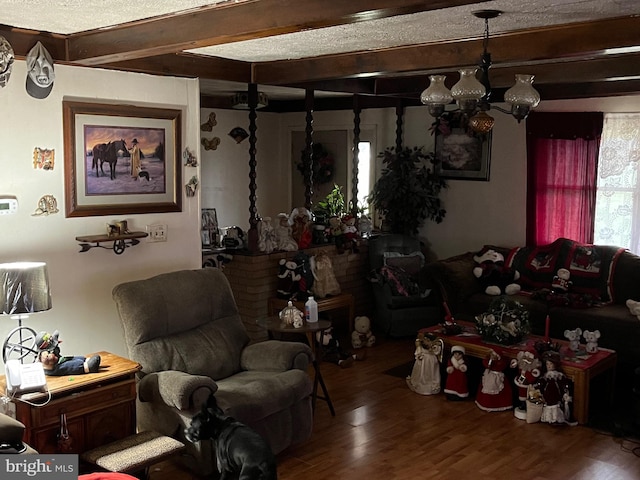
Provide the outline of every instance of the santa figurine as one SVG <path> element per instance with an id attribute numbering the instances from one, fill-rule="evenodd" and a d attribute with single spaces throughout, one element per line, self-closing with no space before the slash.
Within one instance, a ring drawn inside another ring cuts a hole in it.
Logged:
<path id="1" fill-rule="evenodd" d="M 469 396 L 467 377 L 467 366 L 464 358 L 466 351 L 464 347 L 460 346 L 452 346 L 451 353 L 446 370 L 447 376 L 444 391 L 448 400 L 464 400 Z"/>
<path id="2" fill-rule="evenodd" d="M 526 405 L 528 386 L 534 384 L 541 375 L 541 363 L 534 353 L 526 350 L 518 352 L 516 359 L 512 359 L 510 364 L 511 368 L 517 368 L 518 372 L 514 379 L 514 384 L 516 385 L 518 393 L 518 404 L 514 410 L 514 416 L 521 420 L 526 420 Z"/>
<path id="3" fill-rule="evenodd" d="M 476 405 L 481 409 L 488 412 L 504 411 L 513 408 L 512 391 L 510 383 L 505 377 L 504 371 L 507 367 L 507 363 L 499 352 L 492 349 L 483 361 L 485 369 L 482 378 L 481 384 L 476 395 Z"/>

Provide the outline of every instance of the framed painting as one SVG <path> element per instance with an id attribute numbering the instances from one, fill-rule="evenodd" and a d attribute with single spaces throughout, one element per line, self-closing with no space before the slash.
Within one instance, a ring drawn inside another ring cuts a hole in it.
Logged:
<path id="1" fill-rule="evenodd" d="M 63 101 L 63 118 L 65 181 L 65 212 L 67 217 L 177 212 L 182 210 L 181 163 L 181 110 L 118 105 Z"/>
<path id="2" fill-rule="evenodd" d="M 436 166 L 438 172 L 443 178 L 471 180 L 489 181 L 491 145 L 491 131 L 487 134 L 481 134 L 474 131 L 468 126 L 467 116 L 460 112 L 446 112 L 434 122 L 435 140 L 435 156 L 437 161 Z"/>

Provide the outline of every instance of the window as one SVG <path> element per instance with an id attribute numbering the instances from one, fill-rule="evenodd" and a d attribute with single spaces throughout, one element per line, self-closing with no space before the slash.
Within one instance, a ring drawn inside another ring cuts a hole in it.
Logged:
<path id="1" fill-rule="evenodd" d="M 527 207 L 527 245 L 542 245 L 550 243 L 559 237 L 563 237 L 582 242 L 591 243 L 593 238 L 597 163 L 603 119 L 602 113 L 594 112 L 533 112 L 527 120 L 527 160 L 528 164 Z"/>
<path id="2" fill-rule="evenodd" d="M 367 207 L 367 196 L 369 195 L 371 187 L 371 143 L 367 141 L 358 143 L 359 154 L 358 152 L 358 178 L 357 187 L 358 191 L 357 196 L 357 207 Z"/>
<path id="3" fill-rule="evenodd" d="M 638 171 L 640 167 L 640 113 L 630 113 L 626 114 L 605 114 L 598 165 L 596 204 L 594 234 L 594 243 L 621 246 L 636 254 L 640 253 L 640 184 L 638 180 Z"/>

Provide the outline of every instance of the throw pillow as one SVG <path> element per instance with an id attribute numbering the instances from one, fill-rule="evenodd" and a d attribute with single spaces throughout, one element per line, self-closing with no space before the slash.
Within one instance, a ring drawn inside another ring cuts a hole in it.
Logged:
<path id="1" fill-rule="evenodd" d="M 618 258 L 625 249 L 614 246 L 602 246 L 582 243 L 570 240 L 565 240 L 560 253 L 558 268 L 566 268 L 570 273 L 571 286 L 570 291 L 577 294 L 589 295 L 597 301 L 609 303 L 614 299 L 612 281 L 613 273 Z"/>
<path id="2" fill-rule="evenodd" d="M 402 269 L 394 266 L 386 265 L 381 268 L 380 273 L 384 282 L 390 286 L 391 291 L 393 296 L 409 296 L 416 295 L 420 293 L 419 287 L 416 281 Z"/>
<path id="3" fill-rule="evenodd" d="M 416 251 L 408 254 L 403 254 L 399 252 L 384 252 L 383 256 L 384 258 L 384 265 L 399 268 L 403 270 L 409 275 L 415 278 L 423 267 L 424 266 L 425 258 L 422 252 Z"/>
<path id="4" fill-rule="evenodd" d="M 522 247 L 513 249 L 509 254 L 505 261 L 505 265 L 520 273 L 520 277 L 518 281 L 523 290 L 531 291 L 543 288 L 551 288 L 551 284 L 558 268 L 557 264 L 561 248 L 564 243 L 565 239 L 560 238 L 550 244 L 533 247 Z"/>

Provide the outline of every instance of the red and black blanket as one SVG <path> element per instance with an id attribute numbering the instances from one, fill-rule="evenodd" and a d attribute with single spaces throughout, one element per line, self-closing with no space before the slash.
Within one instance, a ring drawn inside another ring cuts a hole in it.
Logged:
<path id="1" fill-rule="evenodd" d="M 586 244 L 563 238 L 559 238 L 551 244 L 533 247 L 521 247 L 511 250 L 506 261 L 506 265 L 520 273 L 519 283 L 524 291 L 534 292 L 544 290 L 550 290 L 559 269 L 564 268 L 570 272 L 570 289 L 571 293 L 592 298 L 595 303 L 612 303 L 614 299 L 612 280 L 617 260 L 624 249 L 616 246 L 596 245 Z"/>

